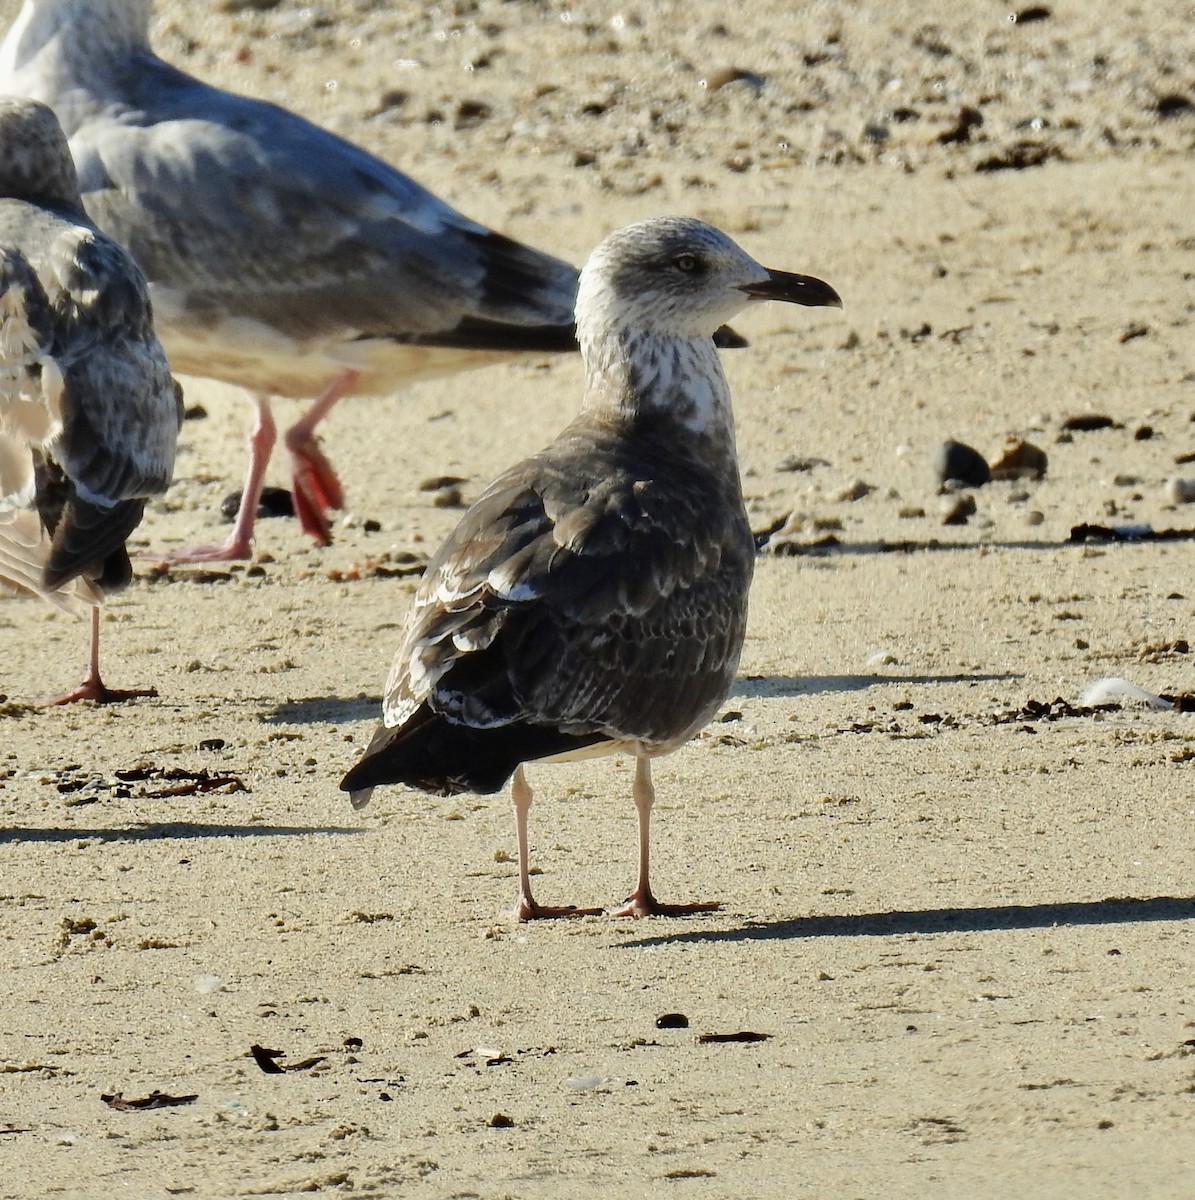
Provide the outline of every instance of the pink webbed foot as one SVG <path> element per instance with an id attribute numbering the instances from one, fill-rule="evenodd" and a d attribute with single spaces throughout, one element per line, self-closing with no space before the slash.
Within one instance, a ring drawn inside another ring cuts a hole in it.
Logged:
<path id="1" fill-rule="evenodd" d="M 343 509 L 343 490 L 337 475 L 314 437 L 309 437 L 293 445 L 288 444 L 292 458 L 292 475 L 294 508 L 303 529 L 321 545 L 331 544 L 331 525 L 328 515 L 329 511 Z"/>
<path id="2" fill-rule="evenodd" d="M 249 561 L 253 556 L 253 537 L 239 537 L 233 534 L 222 546 L 197 546 L 178 551 L 155 553 L 147 551 L 138 553 L 135 557 L 180 565 L 217 562 Z"/>
<path id="3" fill-rule="evenodd" d="M 65 705 L 81 701 L 91 701 L 97 704 L 116 704 L 143 697 L 156 697 L 160 694 L 155 688 L 113 689 L 104 684 L 100 678 L 86 680 L 77 687 L 59 695 L 41 698 L 37 703 L 48 707 Z"/>
<path id="4" fill-rule="evenodd" d="M 719 911 L 722 907 L 721 902 L 695 902 L 675 904 L 667 904 L 657 901 L 651 891 L 647 889 L 634 891 L 622 904 L 605 910 L 606 916 L 641 918 L 649 916 L 677 917 L 701 913 Z"/>
<path id="5" fill-rule="evenodd" d="M 604 910 L 600 908 L 584 908 L 572 906 L 542 906 L 528 896 L 520 896 L 511 914 L 517 922 L 561 918 L 572 918 L 602 915 Z"/>

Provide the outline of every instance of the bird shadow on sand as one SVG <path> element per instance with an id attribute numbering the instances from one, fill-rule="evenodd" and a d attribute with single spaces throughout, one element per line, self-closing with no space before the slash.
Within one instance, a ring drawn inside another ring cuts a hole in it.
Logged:
<path id="1" fill-rule="evenodd" d="M 213 838 L 257 838 L 323 835 L 355 835 L 364 832 L 364 828 L 335 826 L 300 826 L 203 824 L 188 822 L 165 822 L 161 823 L 140 823 L 126 827 L 106 828 L 22 827 L 0 828 L 0 845 L 22 843 L 62 843 L 93 839 L 104 842 L 140 842 Z"/>
<path id="2" fill-rule="evenodd" d="M 684 944 L 796 940 L 825 937 L 886 937 L 913 934 L 971 933 L 1103 925 L 1117 925 L 1195 920 L 1195 897 L 1162 897 L 1142 898 L 1111 897 L 1102 900 L 870 913 L 841 916 L 811 916 L 763 922 L 750 921 L 735 929 L 694 930 L 639 938 L 619 943 L 619 948 L 637 948 Z"/>
<path id="3" fill-rule="evenodd" d="M 1195 537 L 1195 529 L 1154 530 L 1147 527 L 1134 526 L 1120 529 L 1089 524 L 1076 526 L 1076 531 L 1090 531 L 1083 535 L 1054 540 L 1037 539 L 939 540 L 935 538 L 851 541 L 842 541 L 834 537 L 807 542 L 789 542 L 768 550 L 766 540 L 761 547 L 763 556 L 783 558 L 795 557 L 826 558 L 857 556 L 946 552 L 986 552 L 994 549 L 1031 552 L 1051 552 L 1076 549 L 1091 544 L 1104 548 L 1111 546 L 1139 546 L 1178 540 L 1189 540 Z"/>
<path id="4" fill-rule="evenodd" d="M 377 695 L 346 698 L 333 696 L 311 697 L 283 702 L 263 714 L 260 719 L 267 724 L 327 724 L 332 725 L 369 720 L 378 721 L 381 711 L 382 697 Z"/>
<path id="5" fill-rule="evenodd" d="M 812 675 L 794 676 L 753 676 L 741 677 L 736 680 L 730 694 L 730 699 L 746 699 L 860 691 L 874 687 L 899 685 L 922 686 L 963 683 L 1000 683 L 1024 678 L 1019 673 L 965 674 L 847 675 L 819 676 Z"/>

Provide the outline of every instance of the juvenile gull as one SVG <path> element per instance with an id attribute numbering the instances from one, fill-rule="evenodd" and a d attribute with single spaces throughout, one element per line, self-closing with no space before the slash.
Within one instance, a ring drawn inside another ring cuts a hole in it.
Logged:
<path id="1" fill-rule="evenodd" d="M 717 328 L 753 300 L 841 306 L 837 293 L 820 279 L 764 269 L 717 229 L 692 219 L 663 218 L 632 225 L 605 238 L 581 273 L 575 317 L 587 379 L 580 414 L 546 449 L 504 473 L 481 495 L 431 562 L 416 594 L 385 688 L 382 723 L 363 757 L 340 783 L 360 809 L 378 784 L 402 783 L 436 794 L 499 791 L 511 778 L 520 876 L 515 916 L 522 920 L 597 910 L 542 907 L 531 897 L 526 819 L 533 798 L 522 764 L 622 752 L 637 758 L 633 793 L 639 828 L 639 881 L 616 915 L 681 914 L 718 906 L 701 904 L 664 905 L 655 900 L 649 882 L 649 818 L 654 796 L 649 762 L 688 741 L 711 717 L 729 693 L 744 637 L 754 546 L 741 495 L 730 394 L 712 338 Z"/>
<path id="2" fill-rule="evenodd" d="M 89 676 L 81 686 L 56 700 L 113 700 L 140 693 L 107 690 L 98 672 L 99 605 L 105 593 L 126 585 L 132 575 L 124 541 L 140 521 L 147 498 L 163 493 L 170 481 L 181 416 L 181 394 L 172 380 L 164 352 L 153 332 L 147 286 L 130 255 L 92 225 L 85 214 L 65 136 L 50 109 L 32 101 L 0 97 L 0 583 L 37 595 L 70 612 L 91 608 Z"/>
<path id="3" fill-rule="evenodd" d="M 575 350 L 571 315 L 578 277 L 574 267 L 475 224 L 375 156 L 281 108 L 210 87 L 162 62 L 148 46 L 151 0 L 27 0 L 0 48 L 0 90 L 40 100 L 54 107 L 70 139 L 87 207 L 99 226 L 129 248 L 150 281 L 158 330 L 175 371 L 234 383 L 253 392 L 257 411 L 239 517 L 225 545 L 181 554 L 183 560 L 249 558 L 260 489 L 275 437 L 269 395 L 319 399 L 284 436 L 292 458 L 295 505 L 304 528 L 322 542 L 330 538 L 329 510 L 342 507 L 341 485 L 314 437 L 316 425 L 348 393 L 387 394 L 403 383 L 489 363 L 521 351 Z"/>

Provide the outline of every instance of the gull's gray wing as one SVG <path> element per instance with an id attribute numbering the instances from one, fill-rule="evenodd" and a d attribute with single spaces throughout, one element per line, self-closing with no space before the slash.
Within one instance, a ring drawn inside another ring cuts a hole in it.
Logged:
<path id="1" fill-rule="evenodd" d="M 188 312 L 196 317 L 239 316 L 263 320 L 295 338 L 333 333 L 435 340 L 441 334 L 452 344 L 503 346 L 497 326 L 518 326 L 530 330 L 571 330 L 577 275 L 571 265 L 512 241 L 468 220 L 410 179 L 356 146 L 280 107 L 210 88 L 145 52 L 132 55 L 112 85 L 117 94 L 97 98 L 89 113 L 63 106 L 86 205 L 101 226 L 128 247 L 154 284 L 183 290 Z"/>

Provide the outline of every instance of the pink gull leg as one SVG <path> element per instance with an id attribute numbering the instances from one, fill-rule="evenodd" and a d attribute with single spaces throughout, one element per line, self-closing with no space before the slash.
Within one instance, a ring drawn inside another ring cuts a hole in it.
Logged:
<path id="1" fill-rule="evenodd" d="M 48 705 L 62 705 L 84 700 L 91 700 L 98 704 L 115 703 L 142 696 L 158 696 L 157 690 L 152 688 L 121 690 L 108 688 L 102 681 L 99 664 L 100 612 L 99 606 L 92 606 L 90 617 L 90 638 L 88 677 L 76 689 L 44 700 L 40 702 Z"/>
<path id="2" fill-rule="evenodd" d="M 650 838 L 650 815 L 655 797 L 651 776 L 650 758 L 637 757 L 633 794 L 637 815 L 639 850 L 638 882 L 635 889 L 623 904 L 608 911 L 608 915 L 639 917 L 651 915 L 676 916 L 702 912 L 717 911 L 722 905 L 718 902 L 699 902 L 683 904 L 663 904 L 657 901 L 651 891 L 649 880 Z"/>
<path id="3" fill-rule="evenodd" d="M 583 909 L 570 906 L 564 907 L 543 907 L 532 898 L 529 876 L 529 852 L 527 819 L 533 798 L 533 793 L 526 780 L 522 764 L 516 770 L 512 779 L 511 794 L 515 818 L 518 853 L 519 895 L 512 914 L 517 921 L 601 914 L 602 909 Z"/>
<path id="4" fill-rule="evenodd" d="M 255 393 L 252 397 L 255 408 L 255 421 L 249 436 L 249 461 L 239 509 L 234 527 L 225 543 L 218 547 L 196 547 L 166 556 L 169 561 L 183 563 L 248 560 L 252 557 L 254 527 L 265 474 L 276 439 L 276 427 L 266 394 Z"/>

